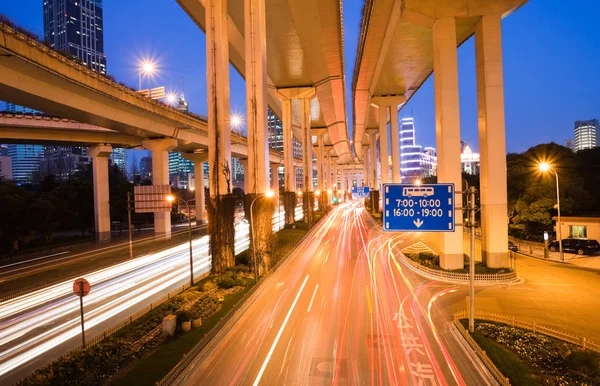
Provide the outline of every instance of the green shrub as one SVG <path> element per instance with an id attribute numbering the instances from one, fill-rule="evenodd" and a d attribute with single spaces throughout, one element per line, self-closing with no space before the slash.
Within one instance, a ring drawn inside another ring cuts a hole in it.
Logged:
<path id="1" fill-rule="evenodd" d="M 418 253 L 406 253 L 405 256 L 410 259 L 417 262 L 420 262 L 420 258 Z"/>
<path id="2" fill-rule="evenodd" d="M 600 354 L 590 351 L 573 351 L 566 358 L 568 363 L 570 364 L 571 368 L 575 369 L 584 374 L 587 374 L 592 377 L 596 377 L 600 376 Z"/>
<path id="3" fill-rule="evenodd" d="M 178 312 L 177 316 L 178 320 L 180 323 L 184 322 L 188 322 L 192 320 L 192 314 L 189 312 L 184 310 L 179 312 Z"/>
<path id="4" fill-rule="evenodd" d="M 214 314 L 219 308 L 219 303 L 217 298 L 213 296 L 205 296 L 196 302 L 189 310 L 191 314 L 193 319 L 201 318 L 202 319 L 206 319 Z"/>
<path id="5" fill-rule="evenodd" d="M 218 287 L 224 289 L 228 289 L 236 286 L 240 284 L 240 280 L 238 276 L 235 272 L 228 272 L 216 278 L 215 282 Z"/>

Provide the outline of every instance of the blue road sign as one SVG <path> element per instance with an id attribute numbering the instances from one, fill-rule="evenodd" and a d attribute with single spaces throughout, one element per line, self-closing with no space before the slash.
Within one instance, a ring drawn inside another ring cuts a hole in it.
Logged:
<path id="1" fill-rule="evenodd" d="M 368 198 L 370 194 L 370 188 L 368 187 L 353 187 L 352 190 L 352 195 L 356 197 L 357 198 Z"/>
<path id="2" fill-rule="evenodd" d="M 423 185 L 403 184 L 383 184 L 383 231 L 409 231 L 432 232 L 451 232 L 455 231 L 454 200 L 454 184 L 427 184 Z"/>

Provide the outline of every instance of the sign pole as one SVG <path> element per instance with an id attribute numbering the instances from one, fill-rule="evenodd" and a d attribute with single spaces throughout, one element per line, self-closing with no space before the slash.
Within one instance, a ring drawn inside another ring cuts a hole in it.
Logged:
<path id="1" fill-rule="evenodd" d="M 132 259 L 133 257 L 132 237 L 132 233 L 131 212 L 131 193 L 127 191 L 127 205 L 128 217 L 129 237 L 129 258 Z"/>
<path id="2" fill-rule="evenodd" d="M 469 189 L 469 216 L 470 238 L 470 248 L 469 271 L 469 330 L 472 334 L 474 331 L 474 299 L 475 295 L 474 286 L 475 262 L 474 251 L 475 221 L 475 187 L 471 186 Z"/>
<path id="3" fill-rule="evenodd" d="M 82 339 L 82 346 L 85 351 L 86 348 L 85 336 L 84 325 L 84 313 L 83 306 L 84 286 L 84 282 L 80 280 L 79 284 L 79 288 L 80 308 L 81 319 Z"/>

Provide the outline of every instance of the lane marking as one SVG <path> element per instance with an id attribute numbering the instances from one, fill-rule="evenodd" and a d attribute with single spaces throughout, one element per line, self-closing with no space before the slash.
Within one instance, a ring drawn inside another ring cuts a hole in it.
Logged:
<path id="1" fill-rule="evenodd" d="M 535 283 L 531 282 L 527 284 L 533 285 L 550 286 L 562 286 L 569 287 L 576 286 L 573 284 L 553 283 Z"/>
<path id="2" fill-rule="evenodd" d="M 0 265 L 0 269 L 17 265 L 19 265 L 47 258 L 61 255 L 69 253 L 71 251 L 65 251 L 63 252 L 57 253 L 41 257 L 26 260 L 19 262 L 14 263 L 1 266 Z"/>
<path id="3" fill-rule="evenodd" d="M 309 277 L 309 275 L 307 275 L 291 306 L 281 327 L 279 330 L 277 335 L 266 357 L 260 370 L 258 375 L 253 384 L 254 386 L 258 386 L 261 378 L 271 357 L 278 342 L 289 319 L 302 292 Z"/>
<path id="4" fill-rule="evenodd" d="M 315 288 L 308 307 L 307 312 L 310 312 L 312 307 L 313 303 L 317 290 L 319 286 L 319 284 L 317 284 Z"/>
<path id="5" fill-rule="evenodd" d="M 368 305 L 369 313 L 372 313 L 372 307 L 370 295 L 369 287 L 370 286 L 366 285 L 365 286 L 367 301 Z"/>

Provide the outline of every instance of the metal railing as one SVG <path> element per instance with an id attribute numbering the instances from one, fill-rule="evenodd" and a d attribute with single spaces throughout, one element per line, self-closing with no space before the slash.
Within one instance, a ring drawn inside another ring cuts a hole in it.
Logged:
<path id="1" fill-rule="evenodd" d="M 424 266 L 401 253 L 403 260 L 412 271 L 429 279 L 447 282 L 454 284 L 467 284 L 469 280 L 469 273 L 460 273 L 434 269 Z M 520 279 L 519 278 L 514 270 L 506 273 L 495 273 L 475 274 L 475 284 L 504 284 L 516 282 Z"/>
<path id="2" fill-rule="evenodd" d="M 496 367 L 492 360 L 488 357 L 486 352 L 479 347 L 479 346 L 465 329 L 462 325 L 458 319 L 456 319 L 456 313 L 455 316 L 454 325 L 469 345 L 480 359 L 497 382 L 502 386 L 510 386 L 510 382 L 508 378 L 504 376 L 500 370 Z"/>
<path id="3" fill-rule="evenodd" d="M 481 311 L 475 311 L 475 318 L 490 321 L 498 322 L 530 331 L 543 334 L 575 345 L 582 348 L 600 353 L 600 344 L 594 342 L 584 337 L 582 337 L 566 332 L 550 327 L 538 324 L 538 323 L 501 314 Z M 465 310 L 454 313 L 454 321 L 458 321 L 461 319 L 468 317 L 468 311 Z"/>

